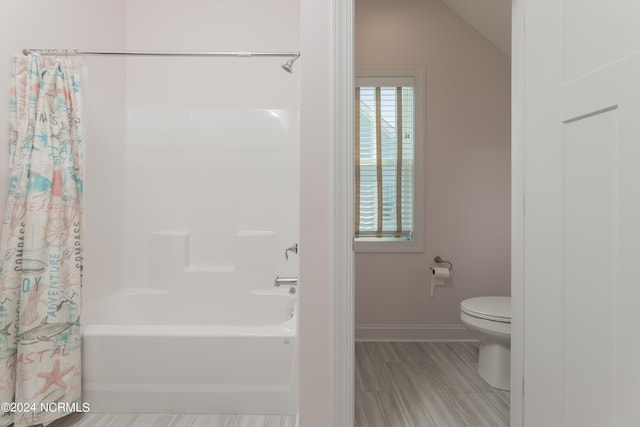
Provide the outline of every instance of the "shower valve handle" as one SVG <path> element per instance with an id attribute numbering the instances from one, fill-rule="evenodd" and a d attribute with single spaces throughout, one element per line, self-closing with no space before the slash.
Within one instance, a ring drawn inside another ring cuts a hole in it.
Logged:
<path id="1" fill-rule="evenodd" d="M 285 249 L 285 260 L 288 260 L 288 252 L 292 252 L 296 254 L 298 253 L 298 244 L 296 243 Z"/>

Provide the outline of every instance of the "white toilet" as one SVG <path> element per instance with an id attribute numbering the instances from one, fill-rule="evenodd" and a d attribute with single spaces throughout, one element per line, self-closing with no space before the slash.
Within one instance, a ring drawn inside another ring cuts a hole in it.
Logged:
<path id="1" fill-rule="evenodd" d="M 464 300 L 460 303 L 461 312 L 460 317 L 463 323 L 470 333 L 479 340 L 479 348 L 478 373 L 486 382 L 495 388 L 503 390 L 510 390 L 510 348 L 511 326 L 511 297 L 477 297 Z"/>

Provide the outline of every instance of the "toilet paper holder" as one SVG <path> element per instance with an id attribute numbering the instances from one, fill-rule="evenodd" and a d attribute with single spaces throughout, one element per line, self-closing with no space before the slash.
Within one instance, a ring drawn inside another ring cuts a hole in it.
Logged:
<path id="1" fill-rule="evenodd" d="M 450 261 L 443 260 L 440 256 L 435 256 L 434 261 L 438 264 L 448 264 L 448 267 L 429 267 L 431 271 L 430 284 L 430 296 L 434 297 L 435 288 L 438 286 L 445 286 L 445 281 L 450 277 L 450 273 L 453 267 Z"/>
<path id="2" fill-rule="evenodd" d="M 445 263 L 450 265 L 449 266 L 448 269 L 451 270 L 452 270 L 453 267 L 451 262 L 446 260 L 444 260 L 439 256 L 435 256 L 434 259 L 435 262 L 439 264 Z"/>

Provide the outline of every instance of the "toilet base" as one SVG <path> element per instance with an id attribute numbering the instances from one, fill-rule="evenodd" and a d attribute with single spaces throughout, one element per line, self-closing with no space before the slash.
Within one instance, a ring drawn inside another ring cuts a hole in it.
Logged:
<path id="1" fill-rule="evenodd" d="M 480 341 L 478 364 L 477 372 L 488 384 L 497 389 L 510 391 L 510 343 L 506 343 L 499 341 L 493 341 L 487 342 Z"/>

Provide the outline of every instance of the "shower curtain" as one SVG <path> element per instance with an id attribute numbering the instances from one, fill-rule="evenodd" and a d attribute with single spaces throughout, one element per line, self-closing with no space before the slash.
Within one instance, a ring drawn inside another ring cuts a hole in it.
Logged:
<path id="1" fill-rule="evenodd" d="M 9 136 L 9 177 L 7 205 L 3 220 L 0 244 L 0 406 L 0 426 L 6 426 L 14 422 L 16 427 L 50 422 L 67 414 L 80 410 L 81 376 L 80 332 L 81 288 L 83 258 L 82 227 L 83 142 L 81 136 L 80 59 L 74 56 L 57 57 L 32 55 L 13 58 Z"/>

